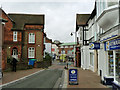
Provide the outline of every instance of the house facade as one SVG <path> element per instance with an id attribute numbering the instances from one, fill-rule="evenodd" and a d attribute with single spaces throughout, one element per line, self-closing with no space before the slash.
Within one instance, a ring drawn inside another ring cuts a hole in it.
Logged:
<path id="1" fill-rule="evenodd" d="M 6 14 L 3 10 L 2 17 L 3 18 L 7 20 L 7 21 L 4 26 L 4 44 L 3 49 L 4 47 L 4 52 L 5 52 L 3 56 L 7 57 L 7 60 L 5 60 L 6 65 L 7 64 L 9 59 L 12 57 L 16 58 L 20 63 L 22 61 L 27 63 L 29 60 L 30 59 L 34 59 L 42 61 L 43 60 L 44 50 L 44 15 L 28 14 Z"/>
<path id="2" fill-rule="evenodd" d="M 13 35 L 13 40 L 16 44 L 16 42 L 19 43 L 19 39 L 20 37 L 21 43 L 22 41 L 20 49 L 16 47 L 17 50 L 15 51 L 16 57 L 18 54 L 18 58 L 20 58 L 19 55 L 21 56 L 21 60 L 27 60 L 32 59 L 43 60 L 43 56 L 44 52 L 43 54 L 44 34 L 44 15 L 26 14 L 8 14 L 10 18 L 12 18 L 13 19 L 15 23 L 13 29 L 12 27 Z M 16 41 L 14 40 L 16 36 L 17 39 L 18 37 L 18 41 L 16 38 Z M 12 50 L 13 52 L 13 49 Z M 22 52 L 19 52 L 20 51 Z"/>

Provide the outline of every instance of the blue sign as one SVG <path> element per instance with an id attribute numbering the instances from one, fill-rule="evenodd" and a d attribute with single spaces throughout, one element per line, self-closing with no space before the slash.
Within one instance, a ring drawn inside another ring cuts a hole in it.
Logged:
<path id="1" fill-rule="evenodd" d="M 93 50 L 94 49 L 100 49 L 100 43 L 97 43 L 93 42 L 89 44 L 90 49 L 89 47 L 89 49 Z"/>
<path id="2" fill-rule="evenodd" d="M 110 50 L 115 50 L 120 49 L 120 38 L 118 39 L 117 39 L 105 42 L 104 44 L 105 48 L 105 51 Z"/>
<path id="3" fill-rule="evenodd" d="M 69 69 L 69 81 L 72 82 L 77 82 L 77 69 Z"/>

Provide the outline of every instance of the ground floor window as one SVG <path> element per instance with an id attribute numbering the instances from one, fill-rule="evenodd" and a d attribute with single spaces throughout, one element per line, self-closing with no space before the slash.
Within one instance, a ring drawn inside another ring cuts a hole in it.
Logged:
<path id="1" fill-rule="evenodd" d="M 114 69 L 113 56 L 113 51 L 108 51 L 108 61 L 109 71 L 109 75 L 112 76 L 114 75 Z"/>
<path id="2" fill-rule="evenodd" d="M 116 56 L 115 55 L 116 59 L 115 61 L 116 65 L 116 72 L 115 70 L 116 76 L 115 75 L 116 81 L 120 82 L 120 50 L 116 50 L 115 52 Z"/>
<path id="3" fill-rule="evenodd" d="M 28 58 L 35 58 L 35 48 L 33 47 L 29 47 L 28 50 Z"/>
<path id="4" fill-rule="evenodd" d="M 90 65 L 93 66 L 94 59 L 94 55 L 91 51 L 90 53 Z"/>

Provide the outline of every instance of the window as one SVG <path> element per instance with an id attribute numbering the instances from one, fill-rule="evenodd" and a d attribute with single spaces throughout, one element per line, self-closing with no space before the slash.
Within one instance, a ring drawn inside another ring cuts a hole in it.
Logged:
<path id="1" fill-rule="evenodd" d="M 112 76 L 113 76 L 114 72 L 113 71 L 114 67 L 113 60 L 113 51 L 108 51 L 108 58 L 109 62 L 108 60 L 109 64 L 108 62 L 109 68 L 109 75 Z"/>
<path id="2" fill-rule="evenodd" d="M 91 52 L 90 55 L 90 65 L 93 66 L 94 58 L 93 56 L 95 55 Z"/>
<path id="3" fill-rule="evenodd" d="M 35 43 L 35 34 L 33 33 L 29 33 L 29 43 Z"/>
<path id="4" fill-rule="evenodd" d="M 17 40 L 17 31 L 14 31 L 13 34 L 13 41 L 16 42 Z"/>
<path id="5" fill-rule="evenodd" d="M 65 51 L 63 50 L 62 49 L 61 54 L 65 54 Z"/>
<path id="6" fill-rule="evenodd" d="M 67 54 L 72 55 L 72 50 L 68 50 L 67 53 Z"/>
<path id="7" fill-rule="evenodd" d="M 115 64 L 116 68 L 116 72 L 115 70 L 116 77 L 115 75 L 116 82 L 117 80 L 120 84 L 120 50 L 116 50 L 115 53 L 116 54 L 115 57 L 116 57 L 115 60 L 116 58 L 115 62 L 116 66 Z"/>
<path id="8" fill-rule="evenodd" d="M 29 47 L 28 50 L 28 58 L 35 58 L 35 48 L 33 47 Z"/>

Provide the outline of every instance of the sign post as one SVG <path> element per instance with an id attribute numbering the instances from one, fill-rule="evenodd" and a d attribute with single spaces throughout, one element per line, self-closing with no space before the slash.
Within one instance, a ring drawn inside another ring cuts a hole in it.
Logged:
<path id="1" fill-rule="evenodd" d="M 78 85 L 78 74 L 77 69 L 69 69 L 69 85 Z"/>

